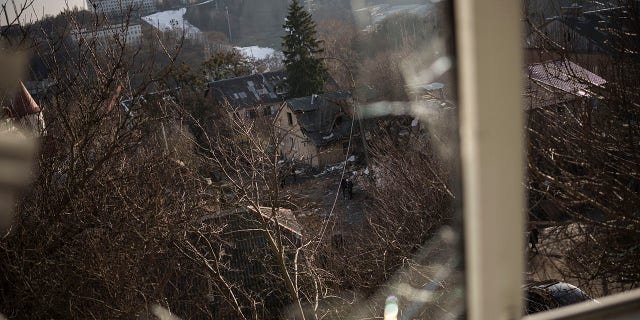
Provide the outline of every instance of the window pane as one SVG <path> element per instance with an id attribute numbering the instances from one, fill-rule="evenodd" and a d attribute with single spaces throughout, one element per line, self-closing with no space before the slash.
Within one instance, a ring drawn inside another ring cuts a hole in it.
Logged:
<path id="1" fill-rule="evenodd" d="M 13 220 L 0 220 L 0 318 L 167 318 L 171 313 L 182 319 L 303 318 L 361 319 L 376 318 L 462 318 L 464 310 L 463 263 L 461 245 L 459 147 L 451 1 L 415 0 L 225 0 L 67 0 L 72 7 L 62 12 L 47 6 L 50 16 L 17 19 L 24 28 L 9 26 L 0 29 L 0 62 L 18 66 L 0 82 L 2 112 L 0 132 L 22 130 L 35 137 L 42 150 L 36 157 L 37 170 L 25 169 L 33 184 L 23 190 L 25 177 L 10 186 L 18 195 L 6 202 L 15 205 Z M 0 13 L 3 26 L 14 20 Z M 8 15 L 22 12 L 8 7 Z"/>
<path id="2" fill-rule="evenodd" d="M 526 86 L 523 99 L 529 143 L 528 147 L 529 251 L 528 256 L 530 313 L 637 288 L 640 283 L 638 264 L 638 195 L 640 183 L 638 172 L 638 120 L 637 93 L 639 28 L 638 1 L 530 1 L 525 2 L 525 65 Z"/>

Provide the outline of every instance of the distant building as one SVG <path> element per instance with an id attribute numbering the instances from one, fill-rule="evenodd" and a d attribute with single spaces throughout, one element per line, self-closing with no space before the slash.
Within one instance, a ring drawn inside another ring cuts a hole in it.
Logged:
<path id="1" fill-rule="evenodd" d="M 156 11 L 156 0 L 86 0 L 88 9 L 99 14 L 114 15 L 120 16 L 127 15 L 130 10 L 134 14 L 132 15 L 138 16 L 154 12 Z"/>
<path id="2" fill-rule="evenodd" d="M 142 29 L 140 24 L 127 25 L 125 24 L 115 24 L 99 27 L 94 30 L 85 29 L 75 30 L 71 31 L 71 36 L 74 41 L 79 42 L 83 41 L 88 42 L 95 40 L 101 45 L 107 45 L 116 39 L 122 42 L 126 41 L 128 46 L 138 46 L 142 41 Z"/>
<path id="3" fill-rule="evenodd" d="M 294 160 L 311 165 L 315 167 L 320 167 L 344 161 L 346 156 L 348 142 L 352 127 L 352 101 L 350 93 L 344 92 L 337 92 L 287 100 L 285 107 L 280 110 L 276 117 L 275 124 L 281 136 L 280 151 L 285 158 Z"/>

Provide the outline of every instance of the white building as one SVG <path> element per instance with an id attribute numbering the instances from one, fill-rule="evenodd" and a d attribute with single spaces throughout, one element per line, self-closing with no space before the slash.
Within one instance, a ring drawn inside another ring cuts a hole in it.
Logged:
<path id="1" fill-rule="evenodd" d="M 139 15 L 151 13 L 156 11 L 156 0 L 86 0 L 87 6 L 89 10 L 101 14 L 105 14 L 126 15 L 130 10 L 136 14 Z"/>
<path id="2" fill-rule="evenodd" d="M 122 42 L 126 40 L 127 46 L 136 46 L 140 44 L 142 39 L 142 29 L 140 24 L 131 25 L 119 24 L 104 26 L 94 30 L 82 29 L 78 30 L 74 30 L 70 33 L 75 42 L 85 41 L 89 41 L 96 39 L 100 44 L 105 45 L 112 42 L 117 38 Z"/>

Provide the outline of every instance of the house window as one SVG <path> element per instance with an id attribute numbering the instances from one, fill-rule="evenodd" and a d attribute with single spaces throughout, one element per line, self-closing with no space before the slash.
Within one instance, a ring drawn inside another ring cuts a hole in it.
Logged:
<path id="1" fill-rule="evenodd" d="M 287 117 L 288 123 L 289 125 L 293 125 L 293 121 L 292 114 L 293 113 L 287 112 Z"/>
<path id="2" fill-rule="evenodd" d="M 251 109 L 253 110 L 247 110 L 246 113 L 246 117 L 250 119 L 253 119 L 257 117 L 257 113 L 255 109 Z"/>
<path id="3" fill-rule="evenodd" d="M 263 115 L 266 116 L 270 116 L 272 114 L 271 111 L 271 106 L 268 106 L 263 108 Z"/>

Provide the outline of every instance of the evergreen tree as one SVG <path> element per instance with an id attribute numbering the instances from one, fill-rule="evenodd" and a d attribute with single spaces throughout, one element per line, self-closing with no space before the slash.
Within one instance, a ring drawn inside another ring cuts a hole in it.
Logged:
<path id="1" fill-rule="evenodd" d="M 316 25 L 311 16 L 299 3 L 297 0 L 292 0 L 286 21 L 283 27 L 286 33 L 283 39 L 282 47 L 285 58 L 284 61 L 288 75 L 287 79 L 287 83 L 289 91 L 288 96 L 291 98 L 307 96 L 323 92 L 324 84 L 328 74 L 327 70 L 320 60 L 319 55 L 323 53 L 322 42 L 316 39 Z"/>

